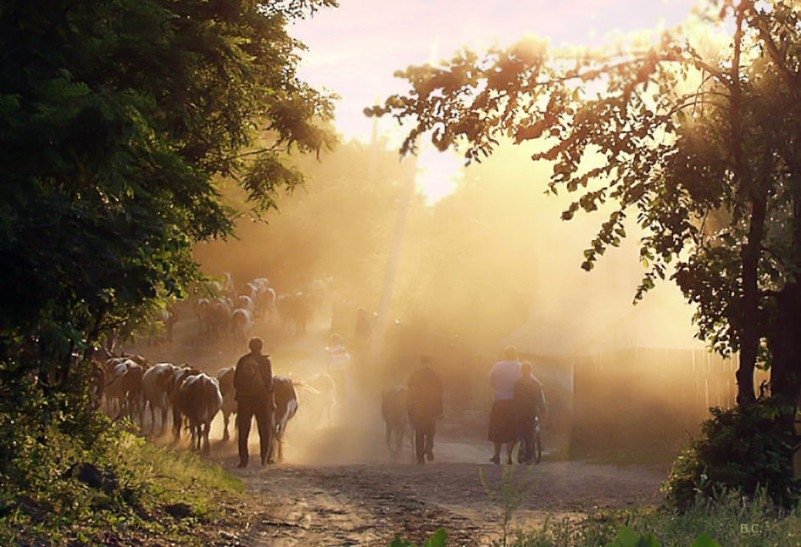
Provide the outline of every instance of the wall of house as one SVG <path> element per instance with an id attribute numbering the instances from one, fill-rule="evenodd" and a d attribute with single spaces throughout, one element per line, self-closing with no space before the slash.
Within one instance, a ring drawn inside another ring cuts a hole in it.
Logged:
<path id="1" fill-rule="evenodd" d="M 661 349 L 640 349 L 634 348 L 579 357 L 573 360 L 574 385 L 572 425 L 570 451 L 572 457 L 595 457 L 625 460 L 672 460 L 691 439 L 699 434 L 701 424 L 709 415 L 708 408 L 715 406 L 728 408 L 734 405 L 736 393 L 735 372 L 737 364 L 735 359 L 725 359 L 703 350 Z"/>

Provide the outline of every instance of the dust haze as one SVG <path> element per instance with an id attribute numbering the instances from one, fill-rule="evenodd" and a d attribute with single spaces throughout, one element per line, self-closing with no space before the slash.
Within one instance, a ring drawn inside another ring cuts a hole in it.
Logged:
<path id="1" fill-rule="evenodd" d="M 296 333 L 278 311 L 256 321 L 248 335 L 263 336 L 276 373 L 293 377 L 301 407 L 288 428 L 286 458 L 293 462 L 338 461 L 352 463 L 387 460 L 380 409 L 380 391 L 405 381 L 423 353 L 430 354 L 445 383 L 446 416 L 440 427 L 444 442 L 451 436 L 486 445 L 486 415 L 492 402 L 486 375 L 506 344 L 516 344 L 525 358 L 531 360 L 551 402 L 547 426 L 560 441 L 549 448 L 568 453 L 576 430 L 588 425 L 581 409 L 590 404 L 593 427 L 614 426 L 628 410 L 600 403 L 611 394 L 586 389 L 585 371 L 608 367 L 608 377 L 639 392 L 652 415 L 672 419 L 692 408 L 681 427 L 693 429 L 706 409 L 703 404 L 728 400 L 724 378 L 730 371 L 713 359 L 693 337 L 692 312 L 669 281 L 648 294 L 639 306 L 631 303 L 644 270 L 638 259 L 638 234 L 632 225 L 621 247 L 609 249 L 591 273 L 580 270 L 583 254 L 606 216 L 603 211 L 562 222 L 559 215 L 576 196 L 545 195 L 550 168 L 530 162 L 531 149 L 504 146 L 483 164 L 460 171 L 454 192 L 431 205 L 419 188 L 408 202 L 403 195 L 420 168 L 411 158 L 399 161 L 395 151 L 380 143 L 372 147 L 353 141 L 318 159 L 298 160 L 308 179 L 304 188 L 280 197 L 279 210 L 268 213 L 263 223 L 243 215 L 237 226 L 238 238 L 197 245 L 196 256 L 204 272 L 214 276 L 230 274 L 237 289 L 255 277 L 266 277 L 278 295 L 315 292 L 314 307 L 306 333 Z M 230 340 L 209 340 L 198 334 L 189 302 L 184 303 L 173 344 L 160 346 L 157 360 L 193 361 L 212 372 L 233 364 L 247 348 Z M 333 332 L 341 335 L 352 356 L 347 389 L 332 408 L 323 409 L 313 400 L 320 395 L 304 385 L 327 370 L 325 349 Z M 675 379 L 692 383 L 696 399 L 678 403 L 637 386 L 658 385 Z M 356 319 L 361 308 L 371 320 L 373 341 L 357 340 Z M 703 365 L 715 379 L 700 383 L 693 376 Z M 648 351 L 673 352 L 673 358 L 650 359 Z M 218 416 L 213 437 L 220 438 L 222 425 Z M 616 366 L 624 361 L 630 367 L 619 375 Z M 393 259 L 397 270 L 387 275 Z M 406 215 L 399 228 L 398 215 Z"/>

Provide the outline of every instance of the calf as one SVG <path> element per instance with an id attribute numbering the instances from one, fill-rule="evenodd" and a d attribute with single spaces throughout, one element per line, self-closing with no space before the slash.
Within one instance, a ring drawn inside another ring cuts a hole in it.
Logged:
<path id="1" fill-rule="evenodd" d="M 202 373 L 199 369 L 186 365 L 174 368 L 167 378 L 167 396 L 173 411 L 173 436 L 176 441 L 180 438 L 181 428 L 183 420 L 182 412 L 176 403 L 179 389 L 183 382 L 190 377 Z"/>
<path id="2" fill-rule="evenodd" d="M 234 367 L 227 367 L 221 369 L 217 372 L 216 377 L 219 383 L 223 401 L 221 410 L 222 410 L 224 424 L 223 429 L 223 435 L 222 440 L 226 442 L 229 438 L 228 429 L 231 415 L 236 413 L 237 407 L 234 385 L 233 381 L 235 369 Z"/>
<path id="3" fill-rule="evenodd" d="M 281 376 L 274 376 L 273 381 L 273 389 L 275 404 L 275 408 L 272 414 L 272 444 L 268 461 L 273 462 L 281 462 L 283 459 L 283 440 L 288 421 L 296 414 L 298 407 L 297 395 L 292 380 L 289 378 Z"/>
<path id="4" fill-rule="evenodd" d="M 166 427 L 167 419 L 167 415 L 170 407 L 169 390 L 170 377 L 180 368 L 171 363 L 159 363 L 145 371 L 142 380 L 142 390 L 146 407 L 150 409 L 150 434 L 153 434 L 155 429 L 155 418 L 157 410 L 160 411 L 161 420 L 158 436 L 162 435 Z"/>
<path id="5" fill-rule="evenodd" d="M 142 378 L 146 367 L 132 358 L 114 358 L 107 360 L 105 377 L 107 382 L 103 389 L 106 399 L 107 413 L 117 419 L 139 413 L 141 425 L 142 399 Z"/>
<path id="6" fill-rule="evenodd" d="M 253 312 L 244 308 L 237 308 L 233 310 L 231 317 L 231 331 L 233 342 L 239 345 L 244 345 L 247 343 L 248 335 L 253 326 Z"/>
<path id="7" fill-rule="evenodd" d="M 208 453 L 210 449 L 209 436 L 212 421 L 221 408 L 223 403 L 218 380 L 204 373 L 188 376 L 181 384 L 175 398 L 176 408 L 187 418 L 191 435 L 191 443 L 192 449 L 204 453 Z"/>
<path id="8" fill-rule="evenodd" d="M 382 398 L 381 413 L 384 420 L 386 428 L 385 433 L 385 441 L 389 450 L 392 459 L 396 459 L 400 452 L 402 446 L 408 423 L 407 408 L 407 390 L 405 386 L 399 385 L 382 392 Z"/>

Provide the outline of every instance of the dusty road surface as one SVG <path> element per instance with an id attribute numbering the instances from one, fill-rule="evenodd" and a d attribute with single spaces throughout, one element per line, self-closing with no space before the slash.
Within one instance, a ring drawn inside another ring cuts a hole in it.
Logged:
<path id="1" fill-rule="evenodd" d="M 504 481 L 526 496 L 512 519 L 512 527 L 530 527 L 541 524 L 546 516 L 579 516 L 599 509 L 651 505 L 661 502 L 659 488 L 666 475 L 665 469 L 634 466 L 621 467 L 561 460 L 548 453 L 547 435 L 543 462 L 535 466 L 490 465 L 491 446 L 479 431 L 465 436 L 446 421 L 440 425 L 435 447 L 435 461 L 421 465 L 413 464 L 408 441 L 399 459 L 392 461 L 384 443 L 379 394 L 370 392 L 350 396 L 345 403 L 341 402 L 332 416 L 311 413 L 307 391 L 299 390 L 300 408 L 288 427 L 283 462 L 262 468 L 259 464 L 257 433 L 252 430 L 250 467 L 239 470 L 234 439 L 222 443 L 222 419 L 218 415 L 213 426 L 211 458 L 245 481 L 252 502 L 242 512 L 242 529 L 230 531 L 231 545 L 257 546 L 387 546 L 397 535 L 422 545 L 440 526 L 449 530 L 449 545 L 491 545 L 502 537 L 503 525 L 503 502 L 492 499 L 488 491 L 498 493 Z M 301 337 L 288 337 L 277 325 L 260 325 L 252 334 L 263 336 L 276 372 L 301 380 L 324 369 L 327 324 Z M 187 320 L 178 326 L 175 343 L 137 348 L 152 361 L 188 362 L 211 373 L 230 365 L 247 349 L 231 342 L 211 343 L 198 337 L 196 323 Z"/>
<path id="2" fill-rule="evenodd" d="M 262 468 L 252 457 L 248 469 L 236 469 L 237 458 L 229 447 L 218 446 L 213 457 L 219 458 L 225 468 L 245 481 L 254 503 L 248 512 L 250 521 L 238 537 L 242 545 L 253 546 L 337 545 L 386 546 L 398 535 L 421 545 L 439 527 L 447 528 L 450 538 L 449 545 L 490 545 L 501 538 L 503 527 L 503 503 L 499 500 L 493 501 L 489 492 L 498 493 L 504 480 L 525 498 L 514 515 L 510 526 L 527 529 L 541 524 L 547 515 L 557 518 L 586 514 L 596 510 L 658 504 L 660 483 L 665 477 L 664 471 L 647 467 L 602 465 L 576 461 L 550 461 L 546 458 L 537 466 L 499 466 L 486 463 L 490 450 L 486 443 L 439 438 L 436 448 L 436 461 L 420 465 L 411 463 L 409 446 L 398 461 L 393 462 L 384 450 L 380 431 L 353 431 L 331 428 L 319 432 L 311 443 L 288 439 L 285 462 Z"/>

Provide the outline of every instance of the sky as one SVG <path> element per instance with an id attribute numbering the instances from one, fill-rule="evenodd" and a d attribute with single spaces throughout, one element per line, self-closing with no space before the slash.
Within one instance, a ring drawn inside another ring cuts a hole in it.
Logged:
<path id="1" fill-rule="evenodd" d="M 465 46 L 476 49 L 493 45 L 510 45 L 531 34 L 547 39 L 553 45 L 598 45 L 614 34 L 674 26 L 686 20 L 697 0 L 340 0 L 340 7 L 319 12 L 313 17 L 293 24 L 290 34 L 308 46 L 299 69 L 300 77 L 318 89 L 334 92 L 342 98 L 337 103 L 337 127 L 347 141 L 354 138 L 370 142 L 374 121 L 364 116 L 363 109 L 405 89 L 403 80 L 393 77 L 394 71 L 429 62 L 437 63 Z M 392 131 L 394 122 L 388 119 L 379 121 L 379 131 L 383 136 Z"/>

